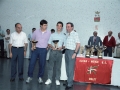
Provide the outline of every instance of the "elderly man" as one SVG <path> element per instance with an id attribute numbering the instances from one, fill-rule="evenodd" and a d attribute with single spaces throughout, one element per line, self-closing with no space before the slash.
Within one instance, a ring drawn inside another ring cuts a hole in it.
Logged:
<path id="1" fill-rule="evenodd" d="M 26 53 L 28 42 L 26 34 L 22 31 L 22 25 L 20 23 L 16 23 L 15 25 L 15 29 L 16 31 L 11 34 L 9 43 L 10 45 L 10 51 L 11 65 L 11 77 L 10 81 L 12 82 L 16 80 L 15 79 L 17 72 L 17 65 L 18 67 L 18 72 L 19 80 L 21 81 L 25 80 L 23 78 L 23 74 L 24 60 L 24 56 L 26 56 Z"/>
<path id="2" fill-rule="evenodd" d="M 112 31 L 109 31 L 107 36 L 105 36 L 103 41 L 103 45 L 107 47 L 104 51 L 104 56 L 108 56 L 107 55 L 110 57 L 112 57 L 112 51 L 114 54 L 114 49 L 116 45 L 116 43 L 115 39 L 112 35 Z"/>
<path id="3" fill-rule="evenodd" d="M 73 23 L 69 22 L 66 24 L 66 27 L 68 34 L 66 41 L 66 46 L 65 44 L 66 49 L 65 54 L 66 68 L 67 78 L 68 76 L 67 82 L 66 89 L 68 89 L 72 88 L 73 84 L 74 69 L 76 57 L 78 51 L 80 46 L 80 42 L 79 38 L 78 33 L 73 30 L 74 28 L 74 27 Z"/>
<path id="4" fill-rule="evenodd" d="M 98 35 L 97 37 L 97 32 L 95 30 L 93 33 L 93 36 L 90 37 L 88 41 L 88 45 L 92 46 L 93 44 L 94 46 L 94 48 L 95 50 L 93 54 L 96 56 L 97 56 L 97 49 L 96 51 L 95 46 L 102 46 L 102 42 L 100 37 Z"/>
<path id="5" fill-rule="evenodd" d="M 1 29 L 1 25 L 0 27 L 0 44 L 1 52 L 1 56 L 0 57 L 3 58 L 4 58 L 4 39 L 5 35 L 3 30 Z"/>
<path id="6" fill-rule="evenodd" d="M 117 45 L 116 52 L 116 57 L 120 57 L 120 31 L 118 34 L 118 38 L 116 40 L 116 47 Z"/>

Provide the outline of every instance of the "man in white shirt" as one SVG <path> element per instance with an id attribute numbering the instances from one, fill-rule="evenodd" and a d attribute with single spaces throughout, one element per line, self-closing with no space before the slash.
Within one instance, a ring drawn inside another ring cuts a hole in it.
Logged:
<path id="1" fill-rule="evenodd" d="M 7 34 L 5 36 L 6 47 L 7 55 L 7 59 L 9 59 L 9 46 L 10 34 L 10 29 L 7 29 L 6 32 Z"/>
<path id="2" fill-rule="evenodd" d="M 26 53 L 28 42 L 26 34 L 22 31 L 22 25 L 20 23 L 16 23 L 15 26 L 16 31 L 11 34 L 9 44 L 10 42 L 10 51 L 11 65 L 11 77 L 10 81 L 12 82 L 16 80 L 15 79 L 17 71 L 17 67 L 15 66 L 18 66 L 18 72 L 19 80 L 21 81 L 25 80 L 23 78 L 23 72 L 24 60 L 24 56 L 26 56 Z M 18 61 L 18 65 L 17 63 Z"/>
<path id="3" fill-rule="evenodd" d="M 116 57 L 120 57 L 120 31 L 118 34 L 118 39 L 116 39 L 116 47 L 117 45 L 116 52 Z"/>
<path id="4" fill-rule="evenodd" d="M 31 59 L 32 49 L 31 51 L 32 46 L 31 39 L 32 41 L 32 36 L 33 32 L 37 29 L 36 28 L 32 28 L 32 33 L 28 35 L 29 45 L 29 59 Z"/>
<path id="5" fill-rule="evenodd" d="M 74 27 L 73 23 L 69 22 L 66 24 L 66 27 L 68 34 L 66 41 L 66 46 L 65 44 L 66 49 L 65 54 L 66 67 L 66 71 L 68 79 L 67 80 L 67 84 L 65 89 L 69 89 L 72 88 L 73 84 L 74 69 L 76 57 L 78 51 L 80 47 L 80 42 L 79 38 L 78 33 L 73 30 L 74 28 Z"/>

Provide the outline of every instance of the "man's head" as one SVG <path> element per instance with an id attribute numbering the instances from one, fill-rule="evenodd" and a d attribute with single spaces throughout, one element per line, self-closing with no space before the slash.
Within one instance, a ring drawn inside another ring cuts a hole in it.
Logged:
<path id="1" fill-rule="evenodd" d="M 40 22 L 40 26 L 42 30 L 46 30 L 47 28 L 47 24 L 49 23 L 45 20 L 41 20 Z"/>
<path id="2" fill-rule="evenodd" d="M 96 38 L 97 35 L 97 32 L 95 31 L 94 30 L 93 34 Z"/>
<path id="3" fill-rule="evenodd" d="M 74 24 L 70 22 L 69 21 L 66 25 L 66 29 L 69 34 L 73 29 L 74 28 Z"/>
<path id="4" fill-rule="evenodd" d="M 112 36 L 112 33 L 114 32 L 110 31 L 108 32 L 108 36 Z"/>
<path id="5" fill-rule="evenodd" d="M 56 29 L 57 27 L 57 31 L 62 31 L 63 27 L 63 24 L 60 20 L 58 23 L 57 21 Z"/>
<path id="6" fill-rule="evenodd" d="M 120 39 L 120 33 L 119 31 L 118 36 Z"/>
<path id="7" fill-rule="evenodd" d="M 16 32 L 20 33 L 22 30 L 22 25 L 20 23 L 16 23 L 15 26 Z"/>
<path id="8" fill-rule="evenodd" d="M 10 29 L 8 29 L 6 30 L 7 34 L 10 34 Z"/>
<path id="9" fill-rule="evenodd" d="M 37 28 L 32 28 L 32 34 L 36 29 Z"/>
<path id="10" fill-rule="evenodd" d="M 53 29 L 51 29 L 51 34 L 55 32 L 55 30 Z"/>

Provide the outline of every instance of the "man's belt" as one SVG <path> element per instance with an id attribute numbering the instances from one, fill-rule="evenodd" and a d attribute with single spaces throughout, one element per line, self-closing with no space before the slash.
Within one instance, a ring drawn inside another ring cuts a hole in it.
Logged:
<path id="1" fill-rule="evenodd" d="M 14 48 L 25 48 L 23 47 L 19 47 L 11 46 Z"/>

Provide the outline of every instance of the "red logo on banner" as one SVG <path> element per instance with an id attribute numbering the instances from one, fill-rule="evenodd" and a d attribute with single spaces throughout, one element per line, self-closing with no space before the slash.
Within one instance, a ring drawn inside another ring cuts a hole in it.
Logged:
<path id="1" fill-rule="evenodd" d="M 93 83 L 106 84 L 110 84 L 111 82 L 111 76 L 112 68 L 113 60 L 98 59 L 92 58 L 78 58 L 80 57 L 76 58 L 76 63 L 74 75 L 74 80 L 80 82 L 89 82 Z"/>

